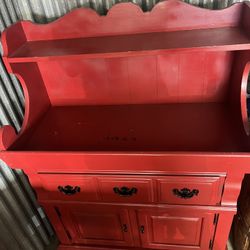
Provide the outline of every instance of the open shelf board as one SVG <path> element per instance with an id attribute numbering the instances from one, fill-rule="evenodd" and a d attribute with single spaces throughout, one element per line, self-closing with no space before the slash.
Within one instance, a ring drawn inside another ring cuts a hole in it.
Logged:
<path id="1" fill-rule="evenodd" d="M 15 147 L 16 150 L 84 150 L 139 151 L 143 150 L 154 151 L 221 151 L 239 150 L 241 144 L 237 136 L 237 126 L 233 119 L 227 106 L 222 103 L 198 103 L 194 104 L 137 105 L 96 106 L 62 107 L 52 107 L 29 135 L 25 141 Z"/>
<path id="2" fill-rule="evenodd" d="M 98 37 L 89 37 L 83 38 L 37 41 L 25 42 L 21 47 L 9 55 L 8 62 L 27 62 L 57 59 L 57 57 L 72 57 L 95 58 L 99 57 L 104 58 L 127 56 L 136 56 L 161 54 L 165 52 L 174 51 L 190 51 L 201 50 L 218 51 L 216 50 L 228 51 L 245 50 L 250 49 L 250 37 L 241 29 L 237 27 L 226 27 L 222 28 L 216 28 L 178 31 L 170 32 L 159 32 L 136 34 L 114 36 Z"/>

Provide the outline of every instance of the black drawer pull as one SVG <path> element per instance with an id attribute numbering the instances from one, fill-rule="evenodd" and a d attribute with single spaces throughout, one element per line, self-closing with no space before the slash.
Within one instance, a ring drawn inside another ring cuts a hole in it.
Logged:
<path id="1" fill-rule="evenodd" d="M 116 187 L 113 188 L 114 193 L 118 194 L 119 196 L 128 197 L 129 197 L 137 193 L 137 188 L 134 188 L 134 187 L 130 189 L 130 188 L 124 186 L 120 188 Z"/>
<path id="2" fill-rule="evenodd" d="M 139 229 L 140 233 L 143 234 L 144 234 L 145 230 L 145 229 L 144 225 L 141 225 Z"/>
<path id="3" fill-rule="evenodd" d="M 73 186 L 68 185 L 63 187 L 62 186 L 58 186 L 58 190 L 64 194 L 67 195 L 73 195 L 79 192 L 80 192 L 80 187 L 78 186 L 73 187 Z"/>
<path id="4" fill-rule="evenodd" d="M 173 194 L 178 197 L 181 198 L 185 199 L 189 199 L 193 197 L 193 196 L 197 196 L 199 194 L 199 190 L 195 189 L 194 188 L 191 192 L 191 190 L 187 188 L 184 188 L 180 190 L 178 189 L 173 189 Z"/>
<path id="5" fill-rule="evenodd" d="M 124 232 L 128 232 L 128 228 L 126 224 L 123 224 L 122 227 L 122 231 Z"/>

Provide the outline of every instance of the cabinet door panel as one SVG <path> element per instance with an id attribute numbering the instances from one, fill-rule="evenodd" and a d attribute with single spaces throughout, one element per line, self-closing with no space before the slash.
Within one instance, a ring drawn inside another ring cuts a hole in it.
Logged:
<path id="1" fill-rule="evenodd" d="M 213 231 L 214 231 L 213 222 L 214 214 L 211 212 L 204 212 L 197 210 L 190 210 L 178 208 L 173 208 L 169 209 L 146 209 L 138 210 L 137 212 L 139 228 L 142 246 L 146 248 L 171 249 L 208 249 L 210 240 L 212 239 Z"/>
<path id="2" fill-rule="evenodd" d="M 74 243 L 92 245 L 101 245 L 124 246 L 129 246 L 133 245 L 130 222 L 128 212 L 126 209 L 116 207 L 96 205 L 79 205 L 79 203 L 76 207 L 68 205 L 64 205 L 60 207 L 60 211 L 63 222 L 66 228 L 70 234 L 72 238 L 72 242 Z"/>

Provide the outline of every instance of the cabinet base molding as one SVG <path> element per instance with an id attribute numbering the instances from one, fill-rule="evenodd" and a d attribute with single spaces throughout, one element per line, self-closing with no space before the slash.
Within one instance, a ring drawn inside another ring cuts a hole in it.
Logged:
<path id="1" fill-rule="evenodd" d="M 71 246 L 63 245 L 59 245 L 57 249 L 58 250 L 112 250 L 110 249 L 115 250 L 141 250 L 145 248 L 117 248 L 103 247 L 99 247 L 93 246 L 89 247 L 85 246 Z"/>

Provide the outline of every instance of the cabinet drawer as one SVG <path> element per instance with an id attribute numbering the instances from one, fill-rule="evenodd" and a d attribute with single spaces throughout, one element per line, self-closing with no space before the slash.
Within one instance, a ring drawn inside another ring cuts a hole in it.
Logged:
<path id="1" fill-rule="evenodd" d="M 121 202 L 128 203 L 126 202 L 141 203 L 146 203 L 154 201 L 153 188 L 153 182 L 151 178 L 143 178 L 123 177 L 114 176 L 110 177 L 98 177 L 98 181 L 100 193 L 103 201 Z"/>
<path id="2" fill-rule="evenodd" d="M 158 201 L 160 203 L 176 204 L 209 205 L 216 205 L 220 204 L 225 177 L 219 177 L 221 176 L 213 177 L 175 176 L 170 176 L 166 177 L 157 179 Z"/>
<path id="3" fill-rule="evenodd" d="M 74 175 L 52 174 L 43 174 L 39 175 L 41 182 L 42 187 L 37 191 L 39 198 L 44 200 L 48 199 L 57 200 L 68 200 L 73 201 L 71 200 L 82 201 L 98 201 L 98 194 L 96 186 L 96 179 L 90 176 Z"/>

